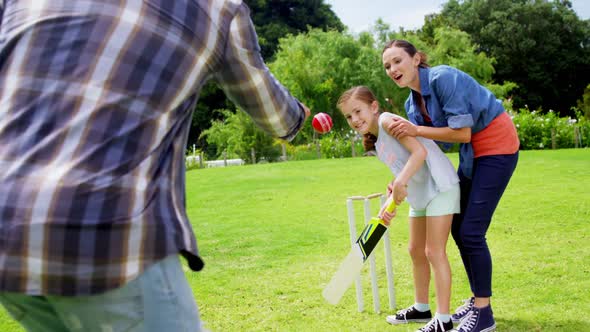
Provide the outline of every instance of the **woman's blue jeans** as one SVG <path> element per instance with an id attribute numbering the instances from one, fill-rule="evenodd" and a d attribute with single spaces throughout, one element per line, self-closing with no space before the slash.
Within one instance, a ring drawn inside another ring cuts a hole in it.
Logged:
<path id="1" fill-rule="evenodd" d="M 486 240 L 486 234 L 495 210 L 503 194 L 516 167 L 518 159 L 518 152 L 510 155 L 494 155 L 475 158 L 474 163 L 473 175 L 471 179 L 464 176 L 459 168 L 458 174 L 460 179 L 461 197 L 461 213 L 454 216 L 452 227 L 452 235 L 459 250 L 469 281 L 472 292 L 477 297 L 490 297 L 492 293 L 492 260 Z"/>

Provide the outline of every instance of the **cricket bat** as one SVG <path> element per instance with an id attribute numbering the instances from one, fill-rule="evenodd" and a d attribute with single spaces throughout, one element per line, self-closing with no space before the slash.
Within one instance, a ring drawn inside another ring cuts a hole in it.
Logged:
<path id="1" fill-rule="evenodd" d="M 353 245 L 348 255 L 343 261 L 338 269 L 324 289 L 322 295 L 329 303 L 336 305 L 361 271 L 364 263 L 369 257 L 387 229 L 384 221 L 378 217 L 373 217 L 367 224 L 356 241 Z M 396 206 L 392 196 L 391 200 L 385 211 L 392 212 Z"/>

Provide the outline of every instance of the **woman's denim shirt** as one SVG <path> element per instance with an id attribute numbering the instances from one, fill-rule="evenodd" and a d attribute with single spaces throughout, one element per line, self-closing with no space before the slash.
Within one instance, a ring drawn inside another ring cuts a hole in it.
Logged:
<path id="1" fill-rule="evenodd" d="M 419 73 L 421 93 L 434 127 L 448 127 L 455 129 L 470 127 L 473 135 L 485 128 L 492 120 L 505 111 L 501 102 L 486 88 L 469 75 L 453 67 L 442 65 L 429 68 L 419 68 Z M 473 168 L 473 151 L 471 143 L 460 143 L 460 171 L 470 179 Z M 409 120 L 416 125 L 425 126 L 426 124 L 420 112 L 419 105 L 416 101 L 414 93 L 411 93 L 405 103 L 406 112 Z"/>

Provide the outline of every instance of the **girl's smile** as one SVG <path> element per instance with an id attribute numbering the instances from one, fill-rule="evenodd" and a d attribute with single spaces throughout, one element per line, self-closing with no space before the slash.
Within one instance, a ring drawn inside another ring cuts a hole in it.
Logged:
<path id="1" fill-rule="evenodd" d="M 378 104 L 375 102 L 368 104 L 365 102 L 352 98 L 341 105 L 341 110 L 350 127 L 356 131 L 363 135 L 369 133 L 377 136 L 378 132 L 378 121 L 379 113 Z"/>

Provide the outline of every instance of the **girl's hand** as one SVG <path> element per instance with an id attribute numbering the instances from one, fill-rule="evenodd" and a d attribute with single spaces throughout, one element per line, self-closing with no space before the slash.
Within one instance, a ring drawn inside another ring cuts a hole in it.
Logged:
<path id="1" fill-rule="evenodd" d="M 399 117 L 394 117 L 386 129 L 389 134 L 397 139 L 402 138 L 406 136 L 417 137 L 417 127 L 413 124 L 407 120 Z"/>
<path id="2" fill-rule="evenodd" d="M 387 189 L 387 197 L 390 197 L 392 195 L 393 191 L 393 184 L 395 179 L 393 180 L 389 183 L 388 182 Z"/>
<path id="3" fill-rule="evenodd" d="M 396 179 L 393 179 L 387 186 L 387 196 L 389 197 L 393 195 L 396 205 L 397 205 L 401 204 L 406 197 L 407 195 L 407 185 L 398 180 L 396 183 Z"/>
<path id="4" fill-rule="evenodd" d="M 396 215 L 397 209 L 395 209 L 391 212 L 387 212 L 386 210 L 387 204 L 385 204 L 381 209 L 381 210 L 379 213 L 379 217 L 384 221 L 385 225 L 389 226 L 391 221 Z"/>
<path id="5" fill-rule="evenodd" d="M 407 185 L 396 179 L 397 180 L 394 180 L 392 184 L 391 183 L 392 187 L 393 198 L 396 204 L 397 205 L 401 204 L 405 199 L 407 195 Z"/>

